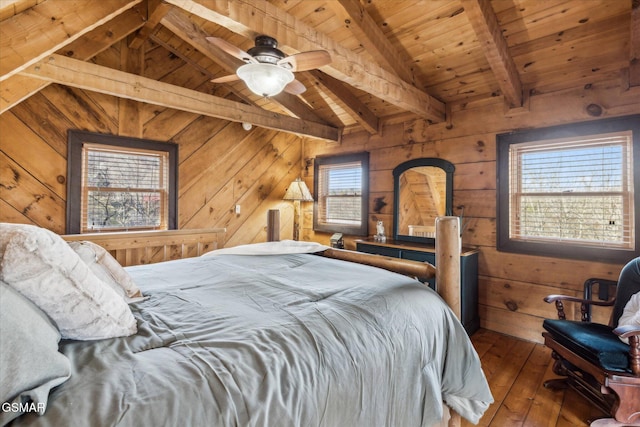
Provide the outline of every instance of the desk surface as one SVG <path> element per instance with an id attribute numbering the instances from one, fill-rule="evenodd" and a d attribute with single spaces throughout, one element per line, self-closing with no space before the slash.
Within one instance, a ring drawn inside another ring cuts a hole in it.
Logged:
<path id="1" fill-rule="evenodd" d="M 390 239 L 386 240 L 386 242 L 382 242 L 376 241 L 372 238 L 368 239 L 361 239 L 355 240 L 356 244 L 360 243 L 374 246 L 387 247 L 409 250 L 416 250 L 418 251 L 435 253 L 435 245 L 416 243 L 412 242 L 398 241 Z M 468 256 L 476 253 L 479 251 L 477 249 L 467 248 L 462 247 L 461 256 Z"/>

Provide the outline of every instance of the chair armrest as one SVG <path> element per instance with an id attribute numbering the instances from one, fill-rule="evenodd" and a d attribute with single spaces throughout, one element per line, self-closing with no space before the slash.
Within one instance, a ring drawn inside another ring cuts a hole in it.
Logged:
<path id="1" fill-rule="evenodd" d="M 613 330 L 614 333 L 622 338 L 628 338 L 632 336 L 640 336 L 640 326 L 630 325 L 623 325 L 618 327 Z"/>
<path id="2" fill-rule="evenodd" d="M 554 302 L 557 310 L 558 318 L 563 320 L 567 318 L 564 312 L 564 301 L 579 303 L 581 304 L 581 311 L 582 321 L 588 321 L 588 307 L 593 305 L 600 306 L 614 306 L 615 300 L 604 301 L 590 300 L 564 295 L 559 295 L 555 294 L 544 297 L 544 301 L 548 303 Z"/>
<path id="3" fill-rule="evenodd" d="M 607 301 L 589 300 L 570 296 L 564 295 L 549 295 L 544 298 L 544 301 L 548 303 L 559 301 L 566 301 L 573 302 L 590 305 L 607 306 L 614 306 L 614 300 Z"/>
<path id="4" fill-rule="evenodd" d="M 629 351 L 629 363 L 634 376 L 640 377 L 640 326 L 630 325 L 625 325 L 617 327 L 612 331 L 621 338 L 628 338 L 630 350 Z"/>

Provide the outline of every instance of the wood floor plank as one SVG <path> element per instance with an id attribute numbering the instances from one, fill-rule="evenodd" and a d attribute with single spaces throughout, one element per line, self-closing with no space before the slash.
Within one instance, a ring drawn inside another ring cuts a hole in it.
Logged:
<path id="1" fill-rule="evenodd" d="M 589 425 L 589 421 L 604 416 L 604 414 L 596 408 L 584 398 L 574 391 L 569 389 L 565 391 L 563 404 L 558 422 L 555 426 L 560 427 L 585 427 Z"/>
<path id="2" fill-rule="evenodd" d="M 488 427 L 588 427 L 590 421 L 605 415 L 573 390 L 551 390 L 544 387 L 544 381 L 558 376 L 552 370 L 553 363 L 550 350 L 545 346 L 481 328 L 471 338 L 473 345 L 481 359 L 482 366 L 490 386 L 495 401 L 487 410 L 478 425 Z M 471 427 L 471 423 L 463 419 L 462 426 Z"/>
<path id="3" fill-rule="evenodd" d="M 548 365 L 541 382 L 538 385 L 538 389 L 532 403 L 531 408 L 522 427 L 555 427 L 557 422 L 562 405 L 564 396 L 564 391 L 551 390 L 544 387 L 544 381 L 558 377 L 553 371 L 553 362 L 550 349 L 541 346 L 548 357 Z"/>
<path id="4" fill-rule="evenodd" d="M 481 359 L 486 353 L 495 343 L 499 336 L 500 335 L 486 329 L 479 329 L 471 338 L 472 342 L 475 349 Z"/>
<path id="5" fill-rule="evenodd" d="M 512 338 L 505 335 L 500 335 L 493 346 L 489 349 L 481 359 L 482 365 L 495 401 L 485 413 L 478 424 L 480 426 L 493 426 L 493 419 L 513 385 L 518 375 L 536 344 L 529 342 Z M 463 423 L 463 426 L 469 426 L 472 424 L 467 424 Z"/>
<path id="6" fill-rule="evenodd" d="M 512 426 L 514 427 L 523 425 L 530 410 L 540 384 L 544 376 L 546 369 L 550 362 L 550 354 L 543 346 L 535 346 L 529 356 L 526 362 L 497 412 L 493 420 L 496 425 Z"/>

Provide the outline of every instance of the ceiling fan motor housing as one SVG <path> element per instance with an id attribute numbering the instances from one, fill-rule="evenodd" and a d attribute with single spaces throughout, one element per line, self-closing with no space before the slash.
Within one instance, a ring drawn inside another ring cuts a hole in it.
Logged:
<path id="1" fill-rule="evenodd" d="M 255 38 L 255 47 L 250 48 L 247 53 L 256 59 L 258 62 L 276 64 L 277 61 L 285 57 L 285 54 L 277 48 L 277 40 L 268 36 L 261 35 Z"/>

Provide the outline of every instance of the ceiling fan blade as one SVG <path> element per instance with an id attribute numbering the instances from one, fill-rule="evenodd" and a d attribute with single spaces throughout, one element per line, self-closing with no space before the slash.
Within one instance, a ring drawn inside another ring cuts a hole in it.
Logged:
<path id="1" fill-rule="evenodd" d="M 212 83 L 227 83 L 239 80 L 239 78 L 236 74 L 232 74 L 230 75 L 224 76 L 216 78 L 211 80 Z"/>
<path id="2" fill-rule="evenodd" d="M 331 61 L 331 56 L 326 50 L 317 50 L 304 52 L 285 57 L 277 62 L 278 65 L 288 64 L 292 67 L 291 71 L 304 71 L 317 68 L 329 64 Z"/>
<path id="3" fill-rule="evenodd" d="M 230 55 L 240 59 L 241 60 L 248 63 L 256 63 L 257 61 L 250 55 L 246 52 L 236 46 L 231 44 L 223 39 L 216 37 L 205 37 L 208 41 Z"/>
<path id="4" fill-rule="evenodd" d="M 301 82 L 296 79 L 294 79 L 294 80 L 285 86 L 284 91 L 290 94 L 294 95 L 298 95 L 305 92 L 306 91 L 306 87 Z"/>

